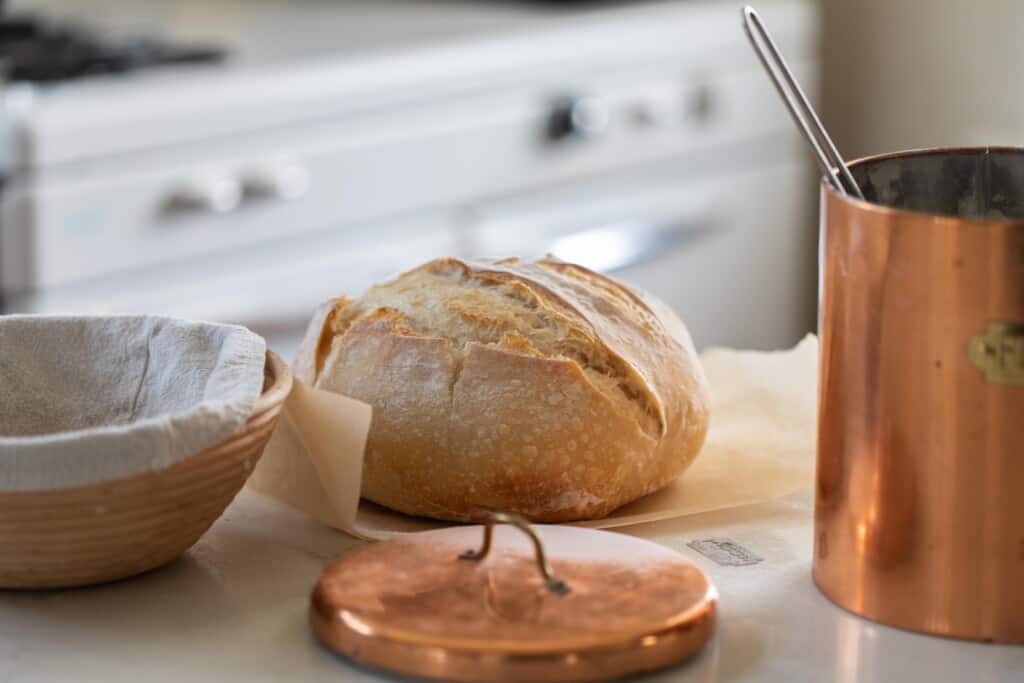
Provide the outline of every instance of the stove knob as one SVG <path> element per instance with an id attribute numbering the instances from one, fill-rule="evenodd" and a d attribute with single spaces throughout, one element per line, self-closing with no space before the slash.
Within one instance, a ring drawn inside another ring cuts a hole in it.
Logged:
<path id="1" fill-rule="evenodd" d="M 242 199 L 242 185 L 234 176 L 224 173 L 206 173 L 198 176 L 173 192 L 166 200 L 164 210 L 169 213 L 214 213 L 219 214 L 228 213 L 238 208 Z"/>
<path id="2" fill-rule="evenodd" d="M 694 89 L 688 96 L 687 107 L 687 117 L 691 120 L 698 123 L 708 123 L 716 112 L 716 104 L 714 94 L 709 86 L 703 85 Z"/>
<path id="3" fill-rule="evenodd" d="M 246 197 L 254 199 L 295 199 L 305 194 L 308 189 L 310 180 L 308 171 L 302 166 L 294 163 L 281 162 L 257 167 L 245 174 L 243 181 L 243 190 Z"/>
<path id="4" fill-rule="evenodd" d="M 608 106 L 601 98 L 592 96 L 568 97 L 556 102 L 549 119 L 548 132 L 550 139 L 557 141 L 572 138 L 596 138 L 603 134 L 608 128 L 610 121 L 610 114 Z"/>

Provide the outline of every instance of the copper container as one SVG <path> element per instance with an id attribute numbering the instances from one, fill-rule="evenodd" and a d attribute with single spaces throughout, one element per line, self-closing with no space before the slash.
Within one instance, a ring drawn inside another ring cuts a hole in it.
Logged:
<path id="1" fill-rule="evenodd" d="M 890 625 L 948 636 L 1004 642 L 1024 642 L 1024 148 L 926 150 L 872 157 L 850 164 L 868 202 L 849 198 L 824 185 L 821 192 L 821 365 L 814 580 L 827 597 L 848 610 Z"/>

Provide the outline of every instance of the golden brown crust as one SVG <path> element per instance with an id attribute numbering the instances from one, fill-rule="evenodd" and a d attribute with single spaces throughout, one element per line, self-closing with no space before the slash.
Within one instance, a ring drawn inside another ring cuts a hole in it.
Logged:
<path id="1" fill-rule="evenodd" d="M 514 259 L 479 264 L 441 258 L 369 290 L 360 300 L 336 299 L 311 324 L 303 348 L 314 347 L 317 386 L 369 402 L 375 408 L 364 466 L 363 495 L 402 512 L 460 521 L 477 519 L 488 510 L 516 511 L 538 521 L 564 521 L 604 516 L 618 507 L 667 484 L 692 461 L 703 442 L 708 423 L 706 383 L 685 327 L 666 306 L 613 280 L 574 265 L 548 260 L 528 264 Z"/>
<path id="2" fill-rule="evenodd" d="M 303 340 L 299 347 L 292 365 L 293 375 L 308 384 L 314 384 L 322 366 L 333 337 L 333 320 L 354 301 L 347 297 L 336 297 L 328 300 L 319 305 L 309 323 Z"/>

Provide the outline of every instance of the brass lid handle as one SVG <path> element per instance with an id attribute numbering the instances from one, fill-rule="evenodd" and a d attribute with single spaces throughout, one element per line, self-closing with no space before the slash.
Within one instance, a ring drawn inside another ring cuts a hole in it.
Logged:
<path id="1" fill-rule="evenodd" d="M 516 515 L 504 513 L 491 513 L 485 521 L 483 543 L 479 550 L 469 549 L 459 555 L 459 559 L 471 561 L 481 561 L 489 554 L 492 544 L 493 530 L 494 524 L 508 524 L 516 527 L 529 536 L 534 546 L 536 563 L 548 589 L 557 594 L 563 595 L 568 594 L 571 590 L 568 584 L 555 576 L 546 558 L 544 549 L 539 537 L 526 519 Z"/>

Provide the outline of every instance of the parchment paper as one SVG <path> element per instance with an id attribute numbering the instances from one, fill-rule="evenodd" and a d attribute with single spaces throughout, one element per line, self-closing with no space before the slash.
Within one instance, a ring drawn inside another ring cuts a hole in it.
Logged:
<path id="1" fill-rule="evenodd" d="M 816 431 L 818 342 L 810 335 L 790 351 L 764 352 L 709 349 L 701 355 L 712 393 L 710 434 L 694 464 L 668 487 L 620 509 L 603 519 L 576 523 L 591 528 L 619 527 L 770 500 L 812 486 Z M 371 416 L 370 406 L 352 399 L 314 389 L 297 380 L 281 421 L 248 485 L 300 510 L 329 525 L 359 538 L 374 539 L 451 525 L 445 522 L 409 517 L 359 499 L 363 452 Z"/>

